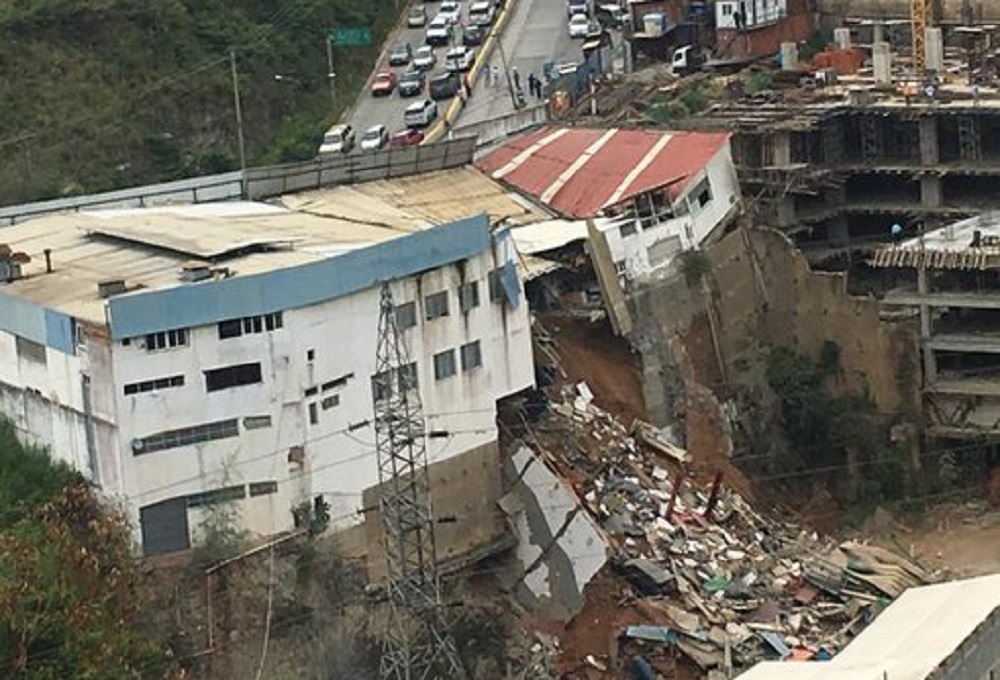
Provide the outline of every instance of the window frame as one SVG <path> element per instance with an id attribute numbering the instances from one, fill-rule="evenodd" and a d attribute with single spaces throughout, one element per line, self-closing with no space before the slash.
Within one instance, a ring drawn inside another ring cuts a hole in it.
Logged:
<path id="1" fill-rule="evenodd" d="M 461 370 L 464 372 L 469 372 L 481 367 L 483 364 L 482 349 L 480 340 L 477 340 L 461 345 L 459 353 L 461 361 Z M 471 360 L 470 359 L 474 360 L 474 364 Z"/>
<path id="2" fill-rule="evenodd" d="M 453 377 L 457 374 L 457 363 L 455 353 L 455 349 L 451 348 L 442 352 L 437 353 L 433 356 L 434 374 L 436 381 L 441 381 Z"/>
<path id="3" fill-rule="evenodd" d="M 249 362 L 238 364 L 203 370 L 206 392 L 211 393 L 263 383 L 263 370 L 260 362 Z M 213 380 L 220 381 L 225 374 L 229 379 L 220 384 L 213 385 Z M 251 376 L 248 378 L 239 374 L 243 371 L 248 371 Z"/>
<path id="4" fill-rule="evenodd" d="M 437 319 L 446 317 L 450 315 L 450 304 L 448 290 L 428 294 L 424 298 L 424 314 L 425 320 L 430 321 Z"/>

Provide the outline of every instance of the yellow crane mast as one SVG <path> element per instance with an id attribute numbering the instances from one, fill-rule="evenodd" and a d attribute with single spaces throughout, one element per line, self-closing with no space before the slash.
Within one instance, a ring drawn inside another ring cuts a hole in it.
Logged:
<path id="1" fill-rule="evenodd" d="M 931 0 L 911 0 L 912 57 L 916 75 L 922 77 L 926 69 L 926 54 L 925 50 L 926 40 L 926 30 L 930 13 Z"/>

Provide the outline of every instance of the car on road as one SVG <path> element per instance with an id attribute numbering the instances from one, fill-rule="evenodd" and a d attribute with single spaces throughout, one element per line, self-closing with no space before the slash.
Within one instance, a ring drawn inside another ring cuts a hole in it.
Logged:
<path id="1" fill-rule="evenodd" d="M 426 7 L 422 4 L 413 5 L 408 11 L 407 16 L 407 26 L 411 28 L 417 28 L 422 27 L 426 24 L 427 18 Z"/>
<path id="2" fill-rule="evenodd" d="M 584 14 L 574 14 L 569 21 L 568 28 L 569 37 L 573 39 L 586 37 L 589 31 L 589 18 Z"/>
<path id="3" fill-rule="evenodd" d="M 413 68 L 422 71 L 430 71 L 437 63 L 434 47 L 430 45 L 425 45 L 418 48 L 414 55 L 412 62 Z"/>
<path id="4" fill-rule="evenodd" d="M 567 16 L 572 17 L 577 14 L 581 14 L 588 15 L 589 13 L 588 0 L 567 0 Z"/>
<path id="5" fill-rule="evenodd" d="M 596 7 L 595 17 L 603 27 L 610 28 L 621 29 L 625 24 L 630 22 L 630 17 L 628 13 L 618 5 L 614 4 L 603 4 Z"/>
<path id="6" fill-rule="evenodd" d="M 412 48 L 408 42 L 399 42 L 394 45 L 389 54 L 388 61 L 390 66 L 400 66 L 407 65 L 410 61 L 412 57 Z"/>
<path id="7" fill-rule="evenodd" d="M 390 148 L 403 148 L 418 145 L 423 141 L 425 136 L 423 132 L 419 130 L 411 128 L 405 128 L 394 133 L 391 138 L 389 144 Z"/>
<path id="8" fill-rule="evenodd" d="M 486 32 L 484 27 L 476 25 L 468 25 L 463 28 L 462 37 L 462 45 L 467 46 L 477 46 L 482 44 L 485 39 Z"/>
<path id="9" fill-rule="evenodd" d="M 471 68 L 475 60 L 476 50 L 463 45 L 451 48 L 446 54 L 444 63 L 445 67 L 448 71 L 462 72 L 467 71 Z"/>
<path id="10" fill-rule="evenodd" d="M 333 126 L 325 133 L 319 150 L 319 154 L 339 153 L 347 153 L 353 149 L 355 142 L 355 134 L 352 126 L 348 124 L 339 124 Z"/>
<path id="11" fill-rule="evenodd" d="M 436 103 L 430 99 L 424 99 L 408 106 L 404 112 L 404 122 L 407 127 L 414 128 L 423 128 L 428 126 L 437 118 L 438 112 Z"/>
<path id="12" fill-rule="evenodd" d="M 453 30 L 452 25 L 448 18 L 438 15 L 427 26 L 425 30 L 425 40 L 426 44 L 434 46 L 448 44 L 451 40 Z"/>
<path id="13" fill-rule="evenodd" d="M 461 84 L 461 76 L 458 72 L 445 71 L 437 74 L 430 79 L 428 89 L 430 98 L 436 101 L 440 100 L 449 99 L 457 95 Z"/>
<path id="14" fill-rule="evenodd" d="M 412 69 L 403 73 L 399 80 L 397 89 L 401 97 L 410 97 L 419 95 L 424 91 L 426 80 L 426 76 L 424 72 L 420 70 Z"/>
<path id="15" fill-rule="evenodd" d="M 469 23 L 479 26 L 488 26 L 493 23 L 495 16 L 494 9 L 492 3 L 487 0 L 482 0 L 471 4 L 469 11 Z"/>
<path id="16" fill-rule="evenodd" d="M 367 129 L 360 141 L 360 147 L 362 151 L 376 151 L 385 147 L 389 140 L 388 132 L 385 125 L 377 124 Z"/>
<path id="17" fill-rule="evenodd" d="M 393 71 L 387 70 L 382 70 L 377 72 L 374 76 L 371 87 L 371 94 L 376 97 L 381 96 L 388 96 L 393 92 L 397 85 L 398 80 L 397 76 Z"/>
<path id="18" fill-rule="evenodd" d="M 454 25 L 460 23 L 462 11 L 461 3 L 454 0 L 446 0 L 440 4 L 438 14 L 439 17 L 445 17 Z"/>

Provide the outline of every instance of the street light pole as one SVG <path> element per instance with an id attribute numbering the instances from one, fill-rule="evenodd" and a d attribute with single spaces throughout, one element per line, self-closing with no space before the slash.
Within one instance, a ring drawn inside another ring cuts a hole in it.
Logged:
<path id="1" fill-rule="evenodd" d="M 330 89 L 332 112 L 336 110 L 337 101 L 335 83 L 335 79 L 336 75 L 334 69 L 333 45 L 332 36 L 327 34 L 326 41 L 327 69 L 327 73 Z"/>
<path id="2" fill-rule="evenodd" d="M 502 65 L 506 78 L 508 89 L 512 104 L 515 109 L 518 108 L 517 100 L 515 94 L 512 80 L 502 41 L 502 35 L 497 35 L 497 46 L 499 50 Z"/>
<path id="3" fill-rule="evenodd" d="M 246 159 L 241 101 L 238 78 L 235 48 L 230 48 L 230 61 L 234 98 L 234 102 L 237 125 L 238 143 L 240 165 L 241 171 L 246 172 Z"/>

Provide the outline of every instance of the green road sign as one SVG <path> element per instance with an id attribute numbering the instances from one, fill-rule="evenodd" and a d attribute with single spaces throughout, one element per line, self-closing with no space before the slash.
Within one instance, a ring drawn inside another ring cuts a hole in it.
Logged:
<path id="1" fill-rule="evenodd" d="M 371 31 L 370 27 L 344 27 L 332 30 L 330 34 L 330 39 L 335 45 L 342 46 L 362 46 L 371 44 Z"/>

